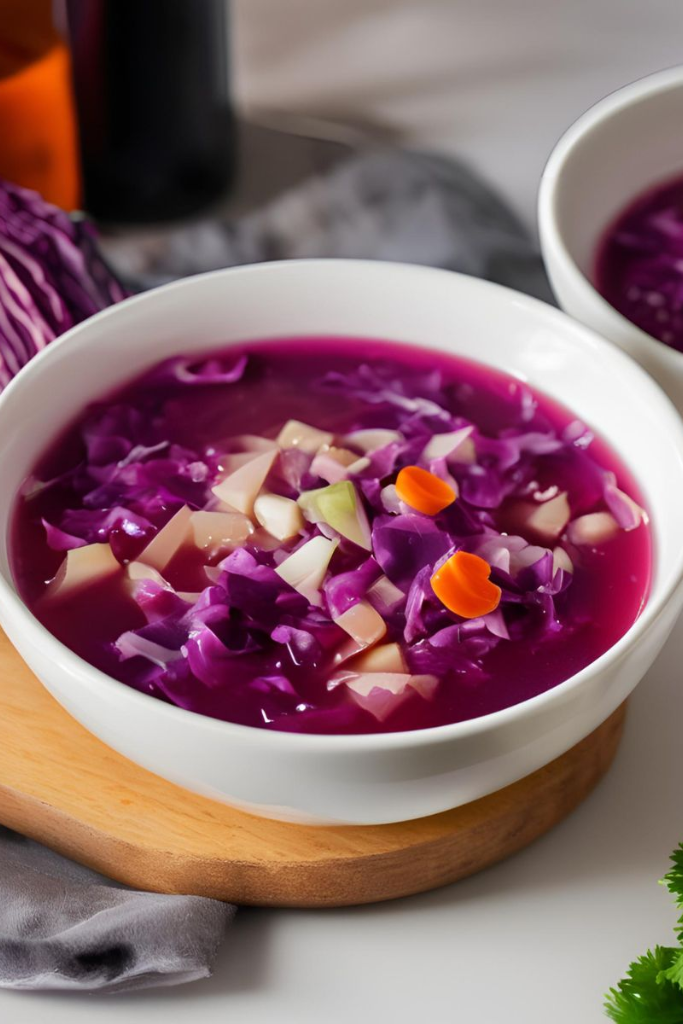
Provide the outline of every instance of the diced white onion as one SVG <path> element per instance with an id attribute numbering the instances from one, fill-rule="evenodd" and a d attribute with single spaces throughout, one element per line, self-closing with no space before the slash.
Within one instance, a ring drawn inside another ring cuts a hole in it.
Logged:
<path id="1" fill-rule="evenodd" d="M 564 548 L 558 546 L 553 549 L 553 572 L 554 574 L 560 569 L 573 574 L 574 567 L 570 557 Z"/>
<path id="2" fill-rule="evenodd" d="M 619 526 L 627 532 L 637 528 L 643 522 L 648 523 L 648 516 L 644 509 L 633 499 L 627 494 L 618 488 L 613 473 L 609 479 L 604 489 L 604 498 L 609 510 L 614 516 Z"/>
<path id="3" fill-rule="evenodd" d="M 353 700 L 380 721 L 384 721 L 398 706 L 415 692 L 425 699 L 432 699 L 439 680 L 433 675 L 411 675 L 404 673 L 367 673 L 350 677 L 344 681 Z"/>
<path id="4" fill-rule="evenodd" d="M 533 565 L 546 555 L 549 554 L 549 549 L 544 547 L 528 544 L 526 546 L 518 550 L 510 552 L 510 571 L 514 576 L 523 569 Z"/>
<path id="5" fill-rule="evenodd" d="M 292 499 L 280 495 L 263 492 L 256 499 L 254 505 L 254 515 L 259 524 L 271 535 L 281 541 L 289 540 L 298 534 L 304 527 L 304 519 L 297 502 Z"/>
<path id="6" fill-rule="evenodd" d="M 482 620 L 491 634 L 506 640 L 510 639 L 509 633 L 502 610 L 499 605 L 499 607 L 483 616 Z"/>
<path id="7" fill-rule="evenodd" d="M 475 461 L 476 455 L 473 443 L 470 438 L 474 428 L 470 425 L 453 432 L 433 435 L 422 452 L 422 458 L 428 462 L 437 459 L 447 457 L 461 463 L 469 463 Z M 468 439 L 471 443 L 466 446 Z"/>
<path id="8" fill-rule="evenodd" d="M 404 438 L 402 434 L 394 430 L 378 428 L 379 429 L 361 429 L 349 433 L 343 438 L 344 442 L 358 449 L 366 454 L 370 454 L 390 444 L 403 442 Z"/>
<path id="9" fill-rule="evenodd" d="M 138 656 L 143 657 L 160 667 L 164 668 L 171 662 L 182 658 L 182 652 L 165 647 L 130 631 L 122 634 L 114 644 L 123 660 Z"/>
<path id="10" fill-rule="evenodd" d="M 391 613 L 405 601 L 406 595 L 392 582 L 385 576 L 381 576 L 369 589 L 366 596 L 368 601 L 385 617 Z"/>
<path id="11" fill-rule="evenodd" d="M 541 538 L 551 542 L 561 535 L 570 519 L 571 515 L 571 510 L 566 492 L 562 492 L 555 497 L 538 505 L 530 506 L 525 516 L 525 525 Z"/>
<path id="12" fill-rule="evenodd" d="M 323 446 L 318 452 L 311 463 L 310 471 L 313 476 L 319 477 L 331 484 L 347 478 L 348 472 L 348 467 L 358 460 L 357 454 L 347 449 L 330 446 Z"/>
<path id="13" fill-rule="evenodd" d="M 365 457 L 359 457 L 358 454 L 348 449 L 331 446 L 323 446 L 314 458 L 309 471 L 315 476 L 319 476 L 331 484 L 345 479 L 362 471 L 370 465 L 370 460 Z"/>
<path id="14" fill-rule="evenodd" d="M 306 597 L 310 603 L 317 605 L 322 603 L 320 591 L 331 559 L 339 541 L 317 536 L 308 541 L 285 559 L 275 570 L 283 580 Z"/>
<path id="15" fill-rule="evenodd" d="M 380 500 L 385 511 L 390 514 L 399 514 L 402 510 L 402 504 L 398 496 L 395 484 L 388 484 L 380 490 Z"/>

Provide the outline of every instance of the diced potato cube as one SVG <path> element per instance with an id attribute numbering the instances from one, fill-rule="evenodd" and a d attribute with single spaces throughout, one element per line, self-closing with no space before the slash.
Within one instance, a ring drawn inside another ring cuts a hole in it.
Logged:
<path id="1" fill-rule="evenodd" d="M 608 512 L 595 512 L 578 517 L 569 525 L 568 536 L 570 542 L 576 545 L 597 546 L 609 540 L 618 534 L 620 528 L 615 518 Z"/>
<path id="2" fill-rule="evenodd" d="M 121 566 L 115 557 L 108 543 L 96 543 L 69 550 L 45 593 L 45 597 L 50 600 L 69 597 L 81 590 L 106 578 L 121 570 Z"/>
<path id="3" fill-rule="evenodd" d="M 347 666 L 349 670 L 360 673 L 374 673 L 405 674 L 408 669 L 399 643 L 389 643 L 375 646 L 352 659 Z"/>
<path id="4" fill-rule="evenodd" d="M 384 619 L 367 601 L 360 601 L 348 609 L 334 621 L 359 644 L 368 647 L 375 643 L 385 635 L 387 628 Z"/>
<path id="5" fill-rule="evenodd" d="M 277 450 L 270 450 L 257 455 L 253 458 L 230 474 L 218 484 L 212 488 L 213 494 L 222 502 L 231 508 L 248 516 L 253 514 L 254 502 L 262 488 L 277 456 Z"/>
<path id="6" fill-rule="evenodd" d="M 294 448 L 299 448 L 309 454 L 315 455 L 323 445 L 332 445 L 334 438 L 332 433 L 320 430 L 312 426 L 296 420 L 289 420 L 282 428 L 276 440 L 278 445 L 281 449 Z"/>
<path id="7" fill-rule="evenodd" d="M 200 510 L 192 513 L 190 523 L 195 546 L 212 554 L 222 551 L 229 551 L 244 544 L 254 532 L 254 527 L 249 518 L 241 513 L 234 512 L 208 511 Z"/>
<path id="8" fill-rule="evenodd" d="M 562 492 L 552 499 L 531 507 L 525 517 L 525 525 L 541 538 L 547 541 L 553 541 L 561 535 L 570 519 L 571 515 L 571 510 L 566 492 Z"/>
<path id="9" fill-rule="evenodd" d="M 188 538 L 192 513 L 189 507 L 183 505 L 161 529 L 140 554 L 137 560 L 156 568 L 159 572 L 163 571 Z"/>

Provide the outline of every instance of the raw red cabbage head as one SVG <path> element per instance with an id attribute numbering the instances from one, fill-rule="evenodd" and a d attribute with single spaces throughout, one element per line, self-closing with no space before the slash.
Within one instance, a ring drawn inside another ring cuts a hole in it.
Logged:
<path id="1" fill-rule="evenodd" d="M 96 248 L 93 231 L 86 220 L 76 220 L 35 193 L 1 180 L 0 185 L 0 305 L 4 314 L 0 322 L 0 390 L 39 351 L 59 335 L 89 316 L 125 297 L 125 291 L 104 263 Z"/>

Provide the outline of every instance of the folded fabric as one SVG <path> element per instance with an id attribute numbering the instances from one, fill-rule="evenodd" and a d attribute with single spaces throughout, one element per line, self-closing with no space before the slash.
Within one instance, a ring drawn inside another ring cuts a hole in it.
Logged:
<path id="1" fill-rule="evenodd" d="M 107 253 L 119 273 L 133 290 L 141 290 L 184 276 L 223 267 L 281 259 L 326 257 L 378 259 L 440 267 L 495 281 L 552 302 L 551 293 L 537 246 L 516 216 L 497 194 L 466 166 L 436 154 L 379 149 L 350 156 L 328 171 L 314 176 L 258 209 L 236 220 L 214 216 L 185 227 L 146 237 L 144 244 L 116 236 L 107 242 Z"/>
<path id="2" fill-rule="evenodd" d="M 233 906 L 202 897 L 165 895 L 130 890 L 7 829 L 0 828 L 0 986 L 21 989 L 38 989 L 129 991 L 140 987 L 178 984 L 208 976 L 220 942 L 236 910 Z"/>
<path id="3" fill-rule="evenodd" d="M 295 257 L 364 257 L 439 266 L 494 280 L 548 299 L 550 295 L 538 251 L 517 219 L 491 190 L 463 166 L 434 155 L 382 151 L 354 156 L 324 175 L 315 177 L 238 221 L 211 219 L 163 234 L 142 248 L 124 239 L 112 242 L 107 249 L 117 268 L 136 290 L 197 272 L 244 263 Z M 146 986 L 177 984 L 209 975 L 216 950 L 236 908 L 205 898 L 134 892 L 0 827 L 0 986 L 28 989 L 66 989 L 123 991 Z"/>

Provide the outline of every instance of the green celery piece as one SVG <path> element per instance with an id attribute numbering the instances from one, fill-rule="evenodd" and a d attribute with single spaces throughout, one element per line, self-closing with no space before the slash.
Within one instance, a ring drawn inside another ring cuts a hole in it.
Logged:
<path id="1" fill-rule="evenodd" d="M 318 507 L 318 498 L 323 492 L 327 490 L 327 487 L 300 492 L 297 502 L 307 520 L 313 523 L 324 521 L 324 517 Z"/>
<path id="2" fill-rule="evenodd" d="M 365 549 L 370 551 L 370 535 L 365 512 L 359 500 L 355 487 L 351 481 L 342 481 L 311 491 L 304 492 L 299 496 L 298 503 L 309 521 L 316 522 L 324 521 L 341 535 Z"/>
<path id="3" fill-rule="evenodd" d="M 658 946 L 631 964 L 625 977 L 606 997 L 605 1008 L 607 1016 L 617 1024 L 683 1024 L 683 991 L 666 977 L 667 972 L 672 969 L 682 951 Z"/>

